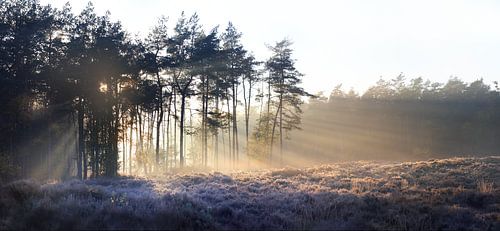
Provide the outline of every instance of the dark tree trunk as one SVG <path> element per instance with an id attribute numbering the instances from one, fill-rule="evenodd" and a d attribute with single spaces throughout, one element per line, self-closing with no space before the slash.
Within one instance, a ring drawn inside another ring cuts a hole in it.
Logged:
<path id="1" fill-rule="evenodd" d="M 227 110 L 228 132 L 228 153 L 229 159 L 231 166 L 233 163 L 233 156 L 231 140 L 231 117 L 230 102 L 229 97 L 228 90 L 226 90 L 227 100 Z"/>
<path id="2" fill-rule="evenodd" d="M 166 137 L 166 147 L 165 166 L 165 171 L 168 171 L 169 163 L 170 145 L 170 123 L 171 109 L 172 97 L 169 97 L 167 109 L 167 118 Z"/>
<path id="3" fill-rule="evenodd" d="M 163 120 L 163 88 L 161 84 L 161 79 L 159 73 L 159 72 L 156 73 L 157 77 L 157 82 L 159 90 L 158 94 L 159 94 L 158 98 L 157 109 L 159 113 L 158 116 L 157 127 L 156 132 L 157 134 L 155 154 L 156 154 L 155 163 L 155 171 L 158 171 L 159 166 L 160 154 L 159 156 L 160 142 L 160 130 L 161 124 Z"/>
<path id="4" fill-rule="evenodd" d="M 84 176 L 82 167 L 85 155 L 85 150 L 84 129 L 84 116 L 83 107 L 81 99 L 80 100 L 78 110 L 78 116 L 77 114 L 78 120 L 78 148 L 77 169 L 77 175 L 78 179 L 82 179 L 82 177 L 87 177 L 85 176 Z"/>
<path id="5" fill-rule="evenodd" d="M 184 167 L 184 134 L 184 128 L 185 110 L 185 103 L 186 97 L 183 93 L 183 95 L 181 95 L 181 108 L 180 123 L 179 128 L 180 126 L 180 166 L 181 168 Z"/>
<path id="6" fill-rule="evenodd" d="M 128 165 L 128 174 L 130 175 L 132 172 L 132 156 L 133 138 L 133 134 L 134 118 L 134 114 L 132 114 L 131 119 L 129 140 L 129 148 Z"/>
<path id="7" fill-rule="evenodd" d="M 281 103 L 282 103 L 280 100 L 278 108 L 275 115 L 273 122 L 273 126 L 271 135 L 270 152 L 270 159 L 272 165 L 273 144 L 274 145 L 275 130 L 278 117 L 279 113 L 280 110 L 282 106 Z"/>

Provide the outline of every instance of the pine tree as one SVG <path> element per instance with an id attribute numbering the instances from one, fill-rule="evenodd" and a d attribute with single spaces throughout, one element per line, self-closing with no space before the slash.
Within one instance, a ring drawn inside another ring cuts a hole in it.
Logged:
<path id="1" fill-rule="evenodd" d="M 231 22 L 228 25 L 228 26 L 222 36 L 223 47 L 226 57 L 226 71 L 225 69 L 226 81 L 230 84 L 230 88 L 232 103 L 231 101 L 232 109 L 232 115 L 231 113 L 233 135 L 232 140 L 232 154 L 231 159 L 233 160 L 233 164 L 237 164 L 239 153 L 238 131 L 237 120 L 238 88 L 241 79 L 245 72 L 244 66 L 245 58 L 247 52 L 240 43 L 241 33 L 239 33 Z M 228 114 L 230 110 L 228 107 Z"/>
<path id="2" fill-rule="evenodd" d="M 276 112 L 273 116 L 273 125 L 271 134 L 270 153 L 272 157 L 272 148 L 274 143 L 274 139 L 276 126 L 279 126 L 280 156 L 280 164 L 283 164 L 283 146 L 284 130 L 288 131 L 299 128 L 300 120 L 300 115 L 302 111 L 300 107 L 303 103 L 301 96 L 313 96 L 303 90 L 299 85 L 301 82 L 303 75 L 295 69 L 295 62 L 292 58 L 292 49 L 289 47 L 293 44 L 289 40 L 285 39 L 268 48 L 272 51 L 272 55 L 266 63 L 266 67 L 269 72 L 269 81 L 277 98 L 277 105 Z"/>
<path id="3" fill-rule="evenodd" d="M 172 77 L 173 84 L 176 92 L 180 95 L 180 119 L 179 123 L 180 133 L 180 167 L 185 166 L 184 143 L 184 128 L 186 104 L 186 99 L 194 94 L 192 87 L 194 83 L 196 75 L 192 68 L 194 64 L 193 59 L 193 55 L 195 44 L 200 35 L 200 27 L 198 23 L 199 20 L 196 14 L 192 15 L 188 20 L 185 17 L 183 12 L 174 29 L 174 35 L 169 40 L 169 45 L 167 49 L 167 55 L 169 62 L 169 67 Z"/>

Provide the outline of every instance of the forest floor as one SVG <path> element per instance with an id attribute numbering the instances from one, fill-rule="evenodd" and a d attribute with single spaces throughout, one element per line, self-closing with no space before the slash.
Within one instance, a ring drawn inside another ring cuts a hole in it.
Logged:
<path id="1" fill-rule="evenodd" d="M 74 180 L 63 182 L 39 183 L 29 180 L 17 181 L 0 187 L 0 229 L 187 229 L 192 230 L 221 229 L 382 229 L 430 230 L 439 229 L 500 230 L 500 156 L 479 158 L 457 158 L 398 163 L 362 161 L 332 164 L 302 169 L 278 169 L 252 172 L 218 173 L 195 173 L 175 175 L 152 179 L 123 177 L 114 179 L 102 179 L 82 181 Z"/>

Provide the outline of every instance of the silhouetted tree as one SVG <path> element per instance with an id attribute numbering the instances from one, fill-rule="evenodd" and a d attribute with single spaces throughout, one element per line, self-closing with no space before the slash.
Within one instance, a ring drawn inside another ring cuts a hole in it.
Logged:
<path id="1" fill-rule="evenodd" d="M 272 56 L 266 63 L 266 67 L 270 74 L 270 82 L 277 97 L 277 105 L 276 112 L 274 115 L 272 133 L 271 131 L 270 155 L 272 155 L 272 149 L 274 142 L 275 127 L 279 124 L 280 150 L 280 163 L 282 163 L 283 153 L 283 144 L 284 130 L 288 131 L 299 128 L 300 120 L 300 115 L 302 111 L 300 107 L 303 102 L 300 96 L 311 96 L 299 86 L 303 75 L 295 69 L 295 62 L 292 58 L 292 49 L 289 47 L 293 44 L 289 40 L 285 39 L 278 42 L 273 46 L 269 47 L 272 52 Z"/>

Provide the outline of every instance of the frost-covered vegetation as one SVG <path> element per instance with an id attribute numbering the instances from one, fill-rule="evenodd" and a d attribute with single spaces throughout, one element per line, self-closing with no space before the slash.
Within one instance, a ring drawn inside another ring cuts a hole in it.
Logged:
<path id="1" fill-rule="evenodd" d="M 375 162 L 350 162 L 327 165 L 304 169 L 282 169 L 254 172 L 216 173 L 195 173 L 175 175 L 154 179 L 133 178 L 101 179 L 95 180 L 39 183 L 31 181 L 17 181 L 1 187 L 0 214 L 0 229 L 50 229 L 87 228 L 196 229 L 401 229 L 424 230 L 437 229 L 500 230 L 500 157 L 480 158 L 459 158 L 401 163 Z"/>

